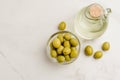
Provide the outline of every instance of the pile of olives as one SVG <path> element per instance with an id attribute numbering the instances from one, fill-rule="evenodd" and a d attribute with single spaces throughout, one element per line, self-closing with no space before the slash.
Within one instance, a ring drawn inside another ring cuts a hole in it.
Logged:
<path id="1" fill-rule="evenodd" d="M 88 45 L 87 45 L 84 50 L 86 56 L 92 56 L 92 54 L 95 59 L 99 59 L 103 56 L 103 52 L 99 50 L 94 53 L 94 56 L 93 54 L 93 50 L 92 46 Z M 110 43 L 108 42 L 104 42 L 102 45 L 101 49 L 104 51 L 108 51 L 110 48 Z"/>
<path id="2" fill-rule="evenodd" d="M 79 49 L 77 47 L 79 46 L 79 42 L 77 38 L 70 33 L 68 32 L 63 33 L 65 32 L 61 33 L 63 32 L 59 33 L 58 33 L 56 37 L 54 37 L 52 41 L 50 43 L 50 56 L 55 59 L 58 61 L 56 62 L 63 63 L 65 62 L 68 63 L 77 58 L 79 54 Z"/>
<path id="3" fill-rule="evenodd" d="M 56 34 L 51 36 L 55 38 L 53 39 L 54 40 L 50 41 L 49 46 L 50 44 L 50 49 L 49 53 L 51 54 L 49 54 L 51 58 L 56 60 L 57 62 L 62 63 L 70 63 L 74 61 L 78 56 L 79 54 L 80 43 L 78 39 L 75 35 L 70 32 L 66 31 L 62 31 L 64 30 L 66 29 L 66 24 L 64 21 L 60 22 L 58 26 L 58 30 L 59 30 L 62 32 L 54 33 Z M 87 45 L 84 49 L 85 55 L 87 56 L 91 56 L 93 55 L 94 59 L 100 59 L 103 55 L 103 51 L 108 51 L 110 48 L 110 43 L 108 42 L 104 42 L 101 47 L 102 51 L 100 50 L 96 50 L 98 51 L 94 52 L 94 56 L 93 53 L 93 47 L 91 45 Z M 54 36 L 56 35 L 57 33 L 57 36 L 55 37 Z"/>

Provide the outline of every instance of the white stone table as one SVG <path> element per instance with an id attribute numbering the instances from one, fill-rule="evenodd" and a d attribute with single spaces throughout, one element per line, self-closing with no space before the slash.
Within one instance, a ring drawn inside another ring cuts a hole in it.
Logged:
<path id="1" fill-rule="evenodd" d="M 0 0 L 0 80 L 120 80 L 120 9 L 120 0 Z M 89 41 L 82 43 L 81 47 L 82 46 L 79 58 L 73 63 L 69 65 L 58 65 L 51 62 L 49 60 L 46 55 L 46 44 L 49 37 L 54 33 L 58 31 L 57 28 L 58 23 L 63 20 L 67 22 L 71 18 L 83 7 L 86 5 L 93 3 L 93 2 L 97 2 L 105 6 L 105 7 L 109 7 L 112 8 L 112 14 L 111 14 L 109 19 L 110 19 L 108 28 L 104 35 L 100 37 L 100 38 L 93 41 Z M 83 49 L 85 45 L 90 44 L 96 49 L 94 50 L 100 49 L 100 44 L 105 41 L 109 41 L 111 45 L 111 47 L 110 51 L 104 53 L 104 55 L 102 59 L 98 60 L 93 59 L 93 57 L 86 57 L 83 52 Z"/>

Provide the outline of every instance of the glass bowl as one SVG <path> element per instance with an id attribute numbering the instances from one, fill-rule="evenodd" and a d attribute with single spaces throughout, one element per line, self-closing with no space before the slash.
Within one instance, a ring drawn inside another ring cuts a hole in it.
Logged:
<path id="1" fill-rule="evenodd" d="M 80 42 L 77 36 L 74 34 L 68 31 L 60 31 L 58 32 L 57 32 L 50 36 L 50 37 L 47 43 L 47 55 L 50 60 L 55 63 L 63 64 L 64 65 L 69 64 L 75 61 L 78 57 L 80 53 L 80 45 L 81 47 Z M 71 60 L 70 61 L 66 61 L 61 63 L 58 62 L 56 58 L 52 58 L 50 54 L 51 49 L 50 44 L 52 43 L 53 39 L 55 39 L 58 35 L 59 34 L 66 34 L 64 33 L 69 33 L 73 36 L 71 37 L 74 38 L 78 40 L 78 44 L 76 48 L 78 52 L 78 56 L 75 58 L 71 58 Z"/>

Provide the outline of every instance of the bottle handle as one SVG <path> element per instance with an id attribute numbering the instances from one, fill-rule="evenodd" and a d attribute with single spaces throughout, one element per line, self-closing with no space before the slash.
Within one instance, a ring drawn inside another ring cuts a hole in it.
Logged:
<path id="1" fill-rule="evenodd" d="M 105 15 L 107 18 L 112 11 L 111 8 L 106 8 L 105 13 Z"/>

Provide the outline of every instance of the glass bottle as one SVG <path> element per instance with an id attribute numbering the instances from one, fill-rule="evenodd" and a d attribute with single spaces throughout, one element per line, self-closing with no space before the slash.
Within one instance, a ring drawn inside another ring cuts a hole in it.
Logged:
<path id="1" fill-rule="evenodd" d="M 107 27 L 108 23 L 108 16 L 111 11 L 110 7 L 109 9 L 108 7 L 105 11 L 105 8 L 104 10 L 102 6 L 96 3 L 90 5 L 86 7 L 85 7 L 79 12 L 75 18 L 74 27 L 74 29 L 75 33 L 76 33 L 81 37 L 85 39 L 91 40 L 89 39 L 95 39 L 101 36 L 105 31 Z"/>

